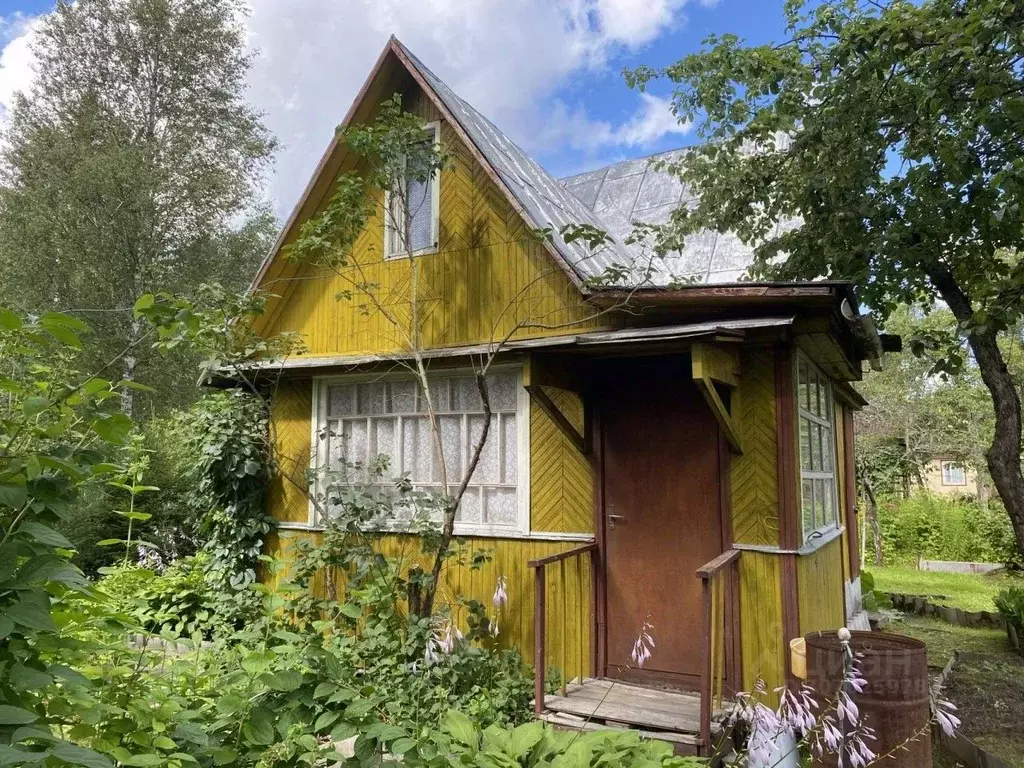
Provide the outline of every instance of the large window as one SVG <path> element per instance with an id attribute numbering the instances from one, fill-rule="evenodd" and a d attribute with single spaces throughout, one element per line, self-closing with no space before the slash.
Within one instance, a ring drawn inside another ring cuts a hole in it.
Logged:
<path id="1" fill-rule="evenodd" d="M 439 174 L 435 173 L 426 179 L 416 178 L 417 174 L 410 173 L 408 177 L 399 181 L 398 189 L 386 195 L 385 203 L 387 210 L 385 218 L 385 258 L 394 258 L 408 255 L 409 247 L 416 254 L 431 251 L 436 248 L 438 236 L 439 200 Z M 437 145 L 439 125 L 433 122 L 425 128 L 423 142 Z M 409 219 L 403 206 L 408 206 Z M 405 231 L 408 224 L 409 232 Z"/>
<path id="2" fill-rule="evenodd" d="M 329 499 L 331 488 L 344 485 L 377 486 L 383 491 L 394 487 L 396 477 L 408 477 L 415 489 L 438 494 L 442 492 L 442 469 L 436 453 L 425 401 L 416 380 L 408 376 L 390 376 L 382 378 L 350 377 L 318 382 L 317 470 L 323 494 Z M 527 402 L 517 369 L 504 369 L 487 377 L 491 415 L 487 440 L 457 515 L 457 531 L 464 533 L 503 533 L 528 531 L 525 460 Z M 468 372 L 431 376 L 429 382 L 442 441 L 449 492 L 454 494 L 464 476 L 483 429 L 485 415 L 474 375 Z M 379 472 L 380 457 L 386 457 L 387 468 Z"/>
<path id="3" fill-rule="evenodd" d="M 801 504 L 803 537 L 805 543 L 811 541 L 818 533 L 837 527 L 837 495 L 836 491 L 834 409 L 831 386 L 827 377 L 809 360 L 800 354 L 797 365 L 797 405 L 799 433 L 802 499 Z"/>

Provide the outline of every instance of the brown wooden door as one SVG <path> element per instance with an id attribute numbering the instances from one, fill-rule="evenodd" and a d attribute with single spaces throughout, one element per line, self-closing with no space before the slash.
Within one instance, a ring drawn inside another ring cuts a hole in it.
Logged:
<path id="1" fill-rule="evenodd" d="M 645 683 L 694 688 L 699 681 L 702 626 L 700 583 L 694 572 L 723 551 L 720 490 L 719 429 L 713 414 L 692 381 L 688 359 L 658 359 L 615 365 L 603 380 L 601 407 L 602 492 L 606 553 L 606 674 Z M 629 656 L 645 618 L 651 622 L 656 646 L 650 659 L 640 671 Z"/>

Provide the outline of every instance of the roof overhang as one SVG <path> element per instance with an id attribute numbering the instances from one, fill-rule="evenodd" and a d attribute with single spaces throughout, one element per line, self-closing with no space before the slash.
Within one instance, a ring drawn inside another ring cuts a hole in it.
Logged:
<path id="1" fill-rule="evenodd" d="M 627 351 L 631 354 L 642 354 L 646 351 L 662 353 L 667 345 L 684 347 L 697 340 L 729 342 L 744 342 L 752 332 L 783 332 L 791 328 L 796 319 L 791 316 L 713 321 L 649 327 L 594 331 L 576 334 L 508 341 L 500 344 L 484 344 L 435 348 L 422 351 L 421 356 L 427 360 L 446 360 L 471 359 L 498 353 L 512 355 L 537 351 L 557 351 L 566 353 L 604 355 Z M 314 374 L 333 369 L 342 372 L 346 370 L 391 363 L 401 364 L 412 360 L 411 354 L 398 352 L 387 354 L 292 357 L 281 360 L 254 362 L 247 367 L 248 371 L 256 372 L 297 374 L 304 371 Z M 230 379 L 230 371 L 223 371 L 224 379 Z"/>

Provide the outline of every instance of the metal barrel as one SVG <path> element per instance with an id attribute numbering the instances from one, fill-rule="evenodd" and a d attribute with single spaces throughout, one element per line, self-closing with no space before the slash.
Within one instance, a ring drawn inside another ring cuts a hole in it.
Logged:
<path id="1" fill-rule="evenodd" d="M 862 693 L 851 692 L 851 697 L 859 709 L 862 723 L 873 730 L 875 739 L 865 742 L 876 755 L 888 755 L 876 765 L 898 768 L 932 768 L 928 669 L 924 642 L 904 636 L 874 632 L 852 631 L 851 646 L 859 661 L 859 669 L 867 684 Z M 806 637 L 807 683 L 815 690 L 818 701 L 834 701 L 843 679 L 844 667 L 842 646 L 836 632 L 810 634 Z M 815 760 L 814 766 L 837 766 L 836 755 Z"/>

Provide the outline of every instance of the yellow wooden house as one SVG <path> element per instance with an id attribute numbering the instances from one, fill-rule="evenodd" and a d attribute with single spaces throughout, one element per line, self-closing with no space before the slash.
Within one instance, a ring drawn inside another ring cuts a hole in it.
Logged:
<path id="1" fill-rule="evenodd" d="M 861 622 L 854 493 L 852 412 L 863 404 L 849 382 L 859 379 L 862 362 L 880 357 L 882 341 L 858 313 L 852 285 L 838 282 L 760 283 L 744 280 L 752 252 L 732 233 L 706 232 L 688 239 L 682 251 L 653 259 L 625 239 L 634 221 L 658 223 L 688 198 L 680 182 L 639 158 L 561 180 L 552 177 L 393 38 L 382 53 L 342 124 L 365 122 L 395 92 L 455 160 L 428 187 L 414 223 L 423 339 L 456 472 L 481 418 L 467 371 L 480 356 L 501 346 L 489 384 L 493 409 L 491 437 L 458 514 L 456 534 L 493 553 L 489 564 L 477 570 L 452 566 L 443 573 L 446 590 L 488 602 L 500 576 L 508 583 L 501 638 L 542 671 L 554 668 L 566 684 L 558 695 L 538 696 L 538 712 L 563 725 L 582 715 L 670 734 L 681 744 L 706 753 L 722 691 L 749 690 L 760 677 L 770 690 L 788 681 L 790 640 L 812 631 Z M 281 471 L 269 494 L 277 529 L 267 542 L 270 552 L 287 552 L 290 540 L 317 536 L 323 525 L 301 490 L 308 469 L 385 454 L 419 486 L 437 490 L 421 407 L 398 361 L 409 353 L 385 318 L 344 294 L 346 276 L 298 265 L 281 256 L 303 222 L 325 205 L 335 179 L 356 162 L 337 140 L 327 150 L 253 286 L 275 294 L 259 324 L 260 333 L 299 332 L 308 350 L 278 364 L 272 427 Z M 391 251 L 384 217 L 371 221 L 353 250 L 361 278 L 378 286 L 382 301 L 399 315 L 411 307 L 408 259 Z M 595 276 L 645 259 L 644 284 L 594 288 Z M 557 236 L 564 224 L 588 224 L 609 232 L 614 242 L 595 248 Z M 657 648 L 642 669 L 629 656 L 643 623 L 652 625 Z M 398 525 L 380 536 L 384 549 L 410 544 Z M 616 710 L 606 690 L 611 679 L 630 700 Z M 537 239 L 541 227 L 553 227 L 552 238 Z"/>

